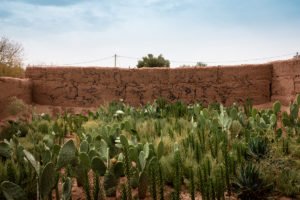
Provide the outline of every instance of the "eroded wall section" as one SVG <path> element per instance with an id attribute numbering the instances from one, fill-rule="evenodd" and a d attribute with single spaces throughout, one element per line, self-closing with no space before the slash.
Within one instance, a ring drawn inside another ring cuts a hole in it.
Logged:
<path id="1" fill-rule="evenodd" d="M 33 102 L 40 104 L 67 106 L 97 106 L 101 104 L 115 100 L 123 99 L 126 103 L 133 105 L 138 105 L 153 101 L 159 97 L 162 97 L 170 101 L 182 100 L 188 103 L 199 101 L 206 103 L 217 101 L 226 104 L 230 104 L 233 102 L 242 102 L 248 98 L 252 98 L 255 104 L 270 102 L 271 96 L 272 64 L 264 64 L 262 65 L 247 65 L 227 67 L 184 68 L 167 69 L 163 68 L 149 69 L 134 69 L 82 67 L 31 67 L 26 69 L 26 77 L 31 79 L 33 84 L 32 93 Z"/>
<path id="2" fill-rule="evenodd" d="M 284 104 L 287 105 L 293 101 L 294 101 L 295 95 L 300 93 L 300 61 L 299 59 L 297 60 L 284 61 L 274 62 L 273 65 L 273 73 L 272 78 L 273 76 L 272 85 L 272 101 L 279 100 Z"/>

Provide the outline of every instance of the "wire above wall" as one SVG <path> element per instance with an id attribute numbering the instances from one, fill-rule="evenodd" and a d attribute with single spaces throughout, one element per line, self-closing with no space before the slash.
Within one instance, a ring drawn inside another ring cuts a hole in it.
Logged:
<path id="1" fill-rule="evenodd" d="M 264 57 L 260 57 L 244 59 L 234 60 L 207 60 L 203 59 L 185 60 L 176 60 L 165 58 L 167 59 L 172 63 L 174 63 L 170 65 L 173 66 L 174 64 L 181 64 L 194 65 L 198 62 L 200 61 L 209 65 L 221 64 L 225 64 L 224 65 L 233 63 L 234 64 L 239 63 L 243 64 L 243 62 L 269 61 L 274 61 L 280 59 L 286 59 L 291 58 L 298 54 L 292 53 L 288 53 L 286 54 L 279 55 Z M 123 55 L 119 55 L 115 54 L 116 55 L 102 57 L 90 60 L 76 62 L 72 63 L 62 64 L 62 66 L 71 66 L 80 65 L 91 64 L 95 63 L 98 64 L 104 61 L 111 59 L 112 66 L 117 66 L 118 68 L 117 64 L 120 60 L 127 59 L 132 60 L 136 60 L 136 62 L 141 59 L 143 58 L 141 57 L 127 56 Z"/>

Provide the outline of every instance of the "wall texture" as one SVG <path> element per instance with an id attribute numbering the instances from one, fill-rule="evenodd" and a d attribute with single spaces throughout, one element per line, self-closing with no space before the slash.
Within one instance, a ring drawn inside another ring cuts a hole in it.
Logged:
<path id="1" fill-rule="evenodd" d="M 298 59 L 299 60 L 283 61 L 275 62 L 273 63 L 272 84 L 272 101 L 276 100 L 280 100 L 283 104 L 287 105 L 291 102 L 294 101 L 295 96 L 300 93 L 300 60 Z"/>
<path id="2" fill-rule="evenodd" d="M 5 108 L 10 101 L 10 98 L 14 96 L 20 99 L 29 104 L 33 103 L 32 102 L 31 96 L 32 98 L 31 90 L 32 86 L 31 84 L 31 80 L 27 79 L 23 79 L 4 77 L 0 77 L 0 113 L 4 111 Z"/>
<path id="3" fill-rule="evenodd" d="M 106 102 L 122 99 L 127 103 L 134 105 L 144 104 L 152 101 L 159 97 L 162 97 L 170 101 L 182 100 L 188 103 L 199 101 L 206 103 L 216 101 L 226 104 L 230 104 L 234 102 L 242 102 L 248 98 L 252 98 L 255 104 L 259 104 L 269 102 L 271 98 L 272 68 L 272 64 L 264 64 L 260 65 L 248 65 L 224 67 L 184 68 L 167 69 L 163 68 L 151 69 L 133 69 L 111 68 L 99 68 L 89 67 L 85 68 L 73 67 L 31 67 L 26 69 L 26 77 L 32 79 L 32 94 L 33 102 L 40 104 L 68 106 L 97 106 Z"/>
<path id="4" fill-rule="evenodd" d="M 93 67 L 82 68 L 78 67 L 30 67 L 26 69 L 26 75 L 27 79 L 18 79 L 14 78 L 0 77 L 0 114 L 8 103 L 10 97 L 15 96 L 23 100 L 27 103 L 35 103 L 44 105 L 88 107 L 94 107 L 110 101 L 122 99 L 127 103 L 134 105 L 139 105 L 151 102 L 159 97 L 162 97 L 170 101 L 182 100 L 188 103 L 199 101 L 206 103 L 217 101 L 227 105 L 236 102 L 242 102 L 249 98 L 253 99 L 255 104 L 260 104 L 276 100 L 280 100 L 283 104 L 287 105 L 294 100 L 296 94 L 300 92 L 300 60 L 291 60 L 259 65 L 245 65 L 225 67 L 185 68 L 168 69 L 164 68 L 150 69 L 97 68 Z"/>

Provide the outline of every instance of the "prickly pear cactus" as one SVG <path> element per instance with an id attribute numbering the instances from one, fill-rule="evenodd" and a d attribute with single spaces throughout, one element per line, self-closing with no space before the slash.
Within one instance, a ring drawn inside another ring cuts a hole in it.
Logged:
<path id="1" fill-rule="evenodd" d="M 23 151 L 25 155 L 25 156 L 30 163 L 33 167 L 35 170 L 37 174 L 39 174 L 40 166 L 39 162 L 37 161 L 36 160 L 32 154 L 28 151 L 27 150 L 23 150 Z"/>
<path id="2" fill-rule="evenodd" d="M 129 146 L 127 138 L 123 135 L 120 135 L 120 141 L 123 146 L 128 147 Z"/>
<path id="3" fill-rule="evenodd" d="M 137 162 L 138 160 L 139 155 L 138 152 L 137 148 L 133 147 L 130 147 L 128 152 L 129 154 L 129 159 L 132 161 Z"/>
<path id="4" fill-rule="evenodd" d="M 140 164 L 141 170 L 142 172 L 145 168 L 147 160 L 146 153 L 145 155 L 144 151 L 141 151 L 139 155 L 139 162 Z"/>
<path id="5" fill-rule="evenodd" d="M 73 141 L 74 140 L 68 140 L 70 141 L 66 142 L 60 150 L 58 156 L 57 165 L 55 166 L 59 169 L 60 169 L 68 164 L 73 161 L 76 157 L 77 150 Z"/>
<path id="6" fill-rule="evenodd" d="M 51 161 L 51 151 L 48 149 L 44 150 L 41 154 L 42 159 L 42 163 L 47 163 Z"/>
<path id="7" fill-rule="evenodd" d="M 280 111 L 281 109 L 281 103 L 279 101 L 275 101 L 273 105 L 273 111 L 276 116 Z"/>
<path id="8" fill-rule="evenodd" d="M 91 161 L 94 157 L 100 157 L 100 154 L 94 149 L 93 149 L 88 152 L 88 154 Z"/>
<path id="9" fill-rule="evenodd" d="M 51 162 L 50 162 L 46 164 L 42 171 L 40 178 L 40 190 L 42 198 L 46 198 L 51 192 L 54 187 L 56 183 L 55 177 L 56 177 L 55 165 Z"/>
<path id="10" fill-rule="evenodd" d="M 85 140 L 83 140 L 80 145 L 80 152 L 88 153 L 89 151 L 89 143 Z"/>
<path id="11" fill-rule="evenodd" d="M 89 170 L 91 166 L 91 163 L 88 155 L 86 154 L 88 153 L 84 153 L 82 152 L 79 154 L 80 166 L 87 170 Z"/>
<path id="12" fill-rule="evenodd" d="M 290 115 L 294 122 L 295 119 L 297 119 L 299 110 L 299 105 L 297 104 L 292 104 L 290 107 Z"/>
<path id="13" fill-rule="evenodd" d="M 113 165 L 113 170 L 116 177 L 120 177 L 124 176 L 124 163 L 119 161 L 117 162 L 115 162 L 117 163 Z"/>
<path id="14" fill-rule="evenodd" d="M 1 189 L 4 195 L 7 200 L 27 200 L 26 194 L 20 186 L 14 183 L 7 181 L 3 181 L 1 184 Z"/>
<path id="15" fill-rule="evenodd" d="M 16 153 L 17 161 L 20 163 L 24 163 L 24 155 L 25 157 L 23 150 L 24 150 L 23 146 L 19 145 L 17 147 Z"/>
<path id="16" fill-rule="evenodd" d="M 0 142 L 0 156 L 7 158 L 10 158 L 11 156 L 11 150 L 10 145 L 4 142 Z"/>
<path id="17" fill-rule="evenodd" d="M 103 161 L 100 157 L 94 157 L 91 162 L 91 167 L 94 172 L 101 176 L 103 176 L 105 174 L 106 168 L 106 167 Z"/>

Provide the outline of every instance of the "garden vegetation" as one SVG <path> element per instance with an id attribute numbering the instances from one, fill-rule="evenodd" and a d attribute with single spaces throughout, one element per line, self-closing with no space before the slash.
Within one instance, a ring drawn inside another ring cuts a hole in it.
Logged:
<path id="1" fill-rule="evenodd" d="M 290 112 L 282 112 L 280 102 L 275 102 L 272 109 L 257 110 L 252 106 L 251 101 L 247 101 L 244 106 L 233 105 L 226 107 L 216 103 L 204 106 L 200 104 L 187 105 L 181 102 L 169 103 L 159 98 L 155 103 L 136 108 L 130 107 L 121 102 L 114 102 L 105 107 L 100 107 L 97 111 L 84 114 L 76 114 L 63 113 L 57 116 L 50 116 L 46 114 L 33 116 L 30 122 L 18 121 L 10 124 L 1 134 L 9 133 L 9 137 L 0 142 L 0 199 L 50 199 L 54 196 L 58 199 L 71 199 L 73 185 L 72 180 L 76 177 L 78 186 L 84 188 L 84 194 L 87 200 L 105 199 L 109 197 L 117 197 L 126 200 L 151 198 L 157 200 L 171 199 L 179 200 L 183 190 L 188 191 L 192 200 L 200 193 L 204 200 L 216 199 L 220 200 L 231 197 L 247 200 L 274 198 L 280 196 L 299 198 L 300 192 L 300 121 L 298 117 L 300 102 L 300 95 L 290 106 Z M 172 192 L 167 192 L 167 188 Z"/>

